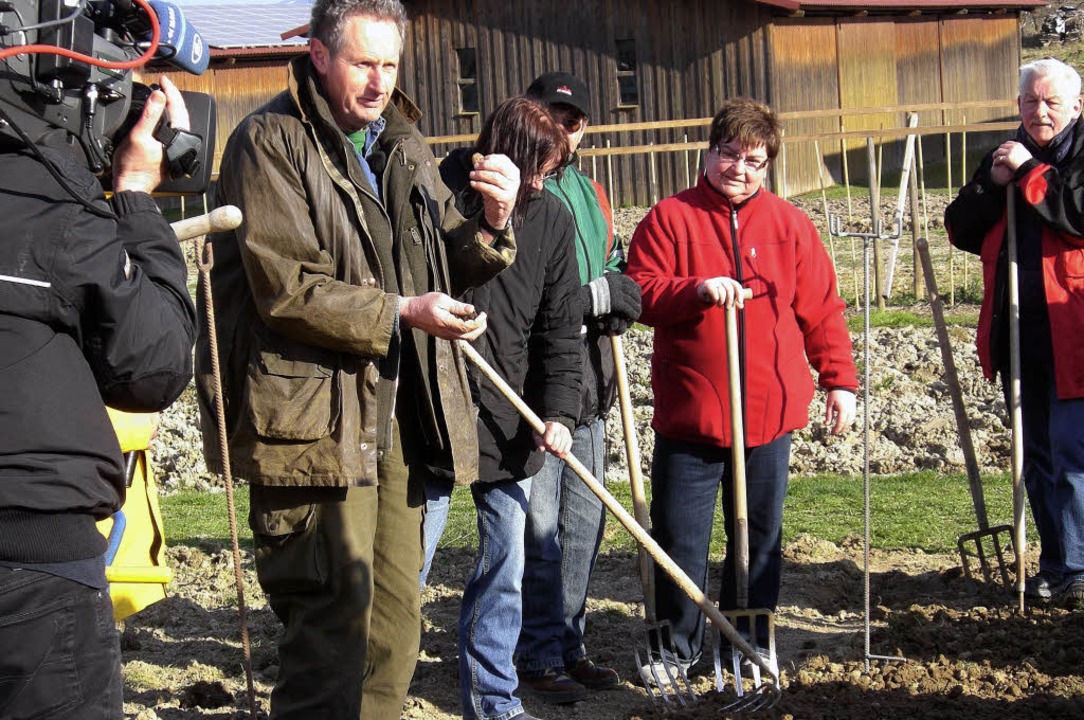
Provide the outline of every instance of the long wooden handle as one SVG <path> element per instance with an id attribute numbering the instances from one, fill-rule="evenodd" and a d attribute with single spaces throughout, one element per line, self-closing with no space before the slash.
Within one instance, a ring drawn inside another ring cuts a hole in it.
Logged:
<path id="1" fill-rule="evenodd" d="M 171 226 L 177 237 L 178 241 L 187 241 L 214 232 L 221 232 L 233 229 L 239 226 L 242 221 L 242 213 L 238 207 L 231 205 L 225 205 L 217 208 L 206 214 L 173 222 Z"/>
<path id="2" fill-rule="evenodd" d="M 735 629 L 685 572 L 675 563 L 648 533 L 616 499 L 572 454 L 568 452 L 563 460 L 603 503 L 651 556 L 658 567 L 662 568 L 705 614 L 722 634 L 751 661 L 755 663 L 773 679 L 773 683 L 778 687 L 779 678 L 769 665 Z M 456 344 L 465 354 L 515 407 L 537 433 L 542 434 L 546 431 L 542 421 L 469 343 L 459 339 Z"/>
<path id="3" fill-rule="evenodd" d="M 615 366 L 615 372 L 630 482 L 634 513 L 637 523 L 646 530 L 650 531 L 650 522 L 641 468 L 641 461 L 633 412 L 621 337 L 615 335 L 610 337 Z M 642 546 L 638 546 L 639 570 L 644 600 L 645 618 L 648 623 L 654 623 L 656 619 L 654 596 L 654 572 L 651 557 Z"/>
<path id="4" fill-rule="evenodd" d="M 1013 505 L 1014 541 L 1017 563 L 1017 590 L 1020 610 L 1024 611 L 1026 533 L 1025 520 L 1025 495 L 1023 481 L 1023 444 L 1021 398 L 1021 382 L 1019 320 L 1019 294 L 1017 252 L 1015 193 L 1014 185 L 1010 183 L 1006 188 L 1007 241 L 1008 268 L 1010 376 Z"/>
<path id="5" fill-rule="evenodd" d="M 946 377 L 955 416 L 960 444 L 964 457 L 970 492 L 980 531 L 986 530 L 989 526 L 982 482 L 961 387 L 943 311 L 943 307 L 926 238 L 920 236 L 915 243 L 921 264 L 931 308 Z"/>
<path id="6" fill-rule="evenodd" d="M 738 609 L 746 609 L 748 605 L 749 562 L 748 514 L 745 466 L 745 447 L 740 365 L 738 346 L 737 309 L 735 305 L 729 305 L 726 309 L 726 326 L 727 360 L 731 429 L 732 483 L 732 496 L 735 532 L 733 540 L 735 549 L 735 602 Z"/>

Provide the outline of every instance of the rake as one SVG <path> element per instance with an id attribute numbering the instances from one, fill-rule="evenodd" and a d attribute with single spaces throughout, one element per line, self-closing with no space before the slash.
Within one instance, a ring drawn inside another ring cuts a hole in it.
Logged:
<path id="1" fill-rule="evenodd" d="M 685 572 L 681 569 L 608 490 L 570 452 L 562 459 L 566 463 L 651 556 L 657 566 L 667 573 L 682 590 L 692 599 L 730 643 L 739 649 L 766 674 L 770 681 L 763 682 L 750 693 L 741 696 L 721 709 L 725 712 L 753 712 L 771 707 L 778 701 L 781 691 L 778 674 L 735 629 Z M 506 382 L 477 352 L 467 341 L 457 340 L 456 345 L 481 371 L 540 435 L 545 432 L 545 424 L 523 401 Z M 671 680 L 671 673 L 664 671 L 664 675 Z"/>
<path id="2" fill-rule="evenodd" d="M 697 699 L 694 691 L 672 645 L 671 625 L 668 621 L 659 622 L 656 618 L 654 596 L 654 569 L 650 555 L 641 545 L 638 549 L 639 571 L 643 594 L 646 640 L 643 645 L 644 653 L 642 658 L 640 645 L 634 651 L 639 675 L 653 702 L 671 703 L 671 697 L 684 708 L 690 705 Z M 635 520 L 641 527 L 650 533 L 650 522 L 641 470 L 641 464 L 621 337 L 616 335 L 610 337 L 615 366 L 615 371 Z"/>
<path id="3" fill-rule="evenodd" d="M 745 446 L 743 416 L 743 402 L 739 364 L 737 309 L 733 304 L 726 307 L 727 357 L 731 425 L 732 489 L 733 495 L 736 608 L 722 612 L 732 625 L 747 632 L 750 644 L 756 651 L 756 660 L 762 660 L 758 647 L 768 648 L 767 663 L 773 673 L 778 673 L 778 662 L 776 650 L 774 613 L 766 608 L 748 609 L 749 563 L 748 515 L 745 463 Z M 731 668 L 737 697 L 743 697 L 742 664 L 750 667 L 754 686 L 761 686 L 761 665 L 744 649 L 731 643 Z M 714 665 L 717 691 L 723 691 L 725 687 L 718 636 L 712 632 Z"/>
<path id="4" fill-rule="evenodd" d="M 989 526 L 983 487 L 951 345 L 944 317 L 942 301 L 937 284 L 926 238 L 918 238 L 915 243 L 922 267 L 945 371 L 945 377 L 951 396 L 961 448 L 964 457 L 970 492 L 979 529 L 959 536 L 957 544 L 964 573 L 968 579 L 972 577 L 969 559 L 975 559 L 985 581 L 990 582 L 996 571 L 1007 588 L 1012 582 L 1008 563 L 1004 555 L 1004 548 L 1012 545 L 1013 526 L 1009 525 Z"/>

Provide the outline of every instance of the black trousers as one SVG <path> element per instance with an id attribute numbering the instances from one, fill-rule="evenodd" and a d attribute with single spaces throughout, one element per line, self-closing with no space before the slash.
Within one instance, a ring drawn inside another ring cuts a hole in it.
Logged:
<path id="1" fill-rule="evenodd" d="M 109 593 L 61 577 L 29 570 L 0 567 L 0 718 L 48 718 L 52 720 L 119 720 L 123 717 L 119 643 Z"/>

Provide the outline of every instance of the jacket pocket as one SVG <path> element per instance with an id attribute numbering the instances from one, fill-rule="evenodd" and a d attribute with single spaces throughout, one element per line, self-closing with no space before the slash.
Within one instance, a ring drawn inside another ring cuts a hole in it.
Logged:
<path id="1" fill-rule="evenodd" d="M 1060 274 L 1064 277 L 1068 284 L 1075 288 L 1079 288 L 1084 282 L 1084 249 L 1076 247 L 1070 246 L 1058 254 L 1056 261 Z"/>
<path id="2" fill-rule="evenodd" d="M 339 411 L 338 383 L 333 369 L 313 362 L 284 358 L 274 352 L 260 351 L 257 361 L 248 366 L 248 409 L 256 431 L 260 436 L 273 439 L 304 441 L 316 440 L 330 435 L 338 421 Z"/>
<path id="3" fill-rule="evenodd" d="M 301 504 L 283 507 L 273 500 L 279 488 L 261 488 L 259 492 L 254 486 L 251 499 L 250 520 L 255 542 L 255 560 L 259 581 L 264 591 L 270 595 L 305 592 L 321 588 L 327 579 L 327 563 L 324 545 L 318 527 L 319 520 L 316 504 Z"/>

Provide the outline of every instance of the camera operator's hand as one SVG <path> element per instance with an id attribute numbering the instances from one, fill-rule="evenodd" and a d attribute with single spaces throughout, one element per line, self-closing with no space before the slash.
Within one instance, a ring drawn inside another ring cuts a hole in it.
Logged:
<path id="1" fill-rule="evenodd" d="M 127 191 L 152 192 L 166 176 L 163 145 L 152 136 L 164 110 L 168 107 L 171 127 L 182 129 L 189 129 L 189 115 L 180 91 L 168 77 L 162 76 L 160 80 L 161 90 L 154 91 L 147 100 L 142 116 L 136 123 L 127 139 L 115 151 L 113 161 L 113 188 L 115 192 Z"/>

